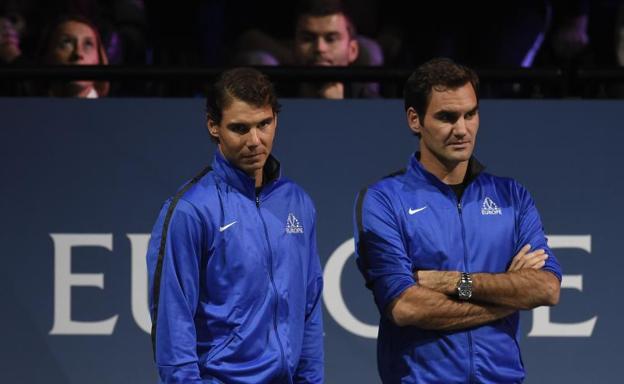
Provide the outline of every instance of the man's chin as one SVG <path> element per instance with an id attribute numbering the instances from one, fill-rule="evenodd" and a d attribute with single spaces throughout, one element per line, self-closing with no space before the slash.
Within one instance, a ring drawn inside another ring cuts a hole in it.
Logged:
<path id="1" fill-rule="evenodd" d="M 452 152 L 447 152 L 443 154 L 440 154 L 440 156 L 436 156 L 439 160 L 448 165 L 446 166 L 455 165 L 467 161 L 471 158 L 472 151 L 454 151 Z"/>
<path id="2" fill-rule="evenodd" d="M 239 164 L 239 168 L 245 172 L 247 174 L 253 177 L 257 172 L 262 170 L 266 161 L 265 157 L 261 160 L 246 162 L 241 163 L 243 164 Z"/>
<path id="3" fill-rule="evenodd" d="M 473 152 L 473 148 L 471 147 L 464 147 L 466 148 L 462 148 L 452 149 L 448 154 L 449 158 L 460 162 L 469 160 L 471 157 Z"/>

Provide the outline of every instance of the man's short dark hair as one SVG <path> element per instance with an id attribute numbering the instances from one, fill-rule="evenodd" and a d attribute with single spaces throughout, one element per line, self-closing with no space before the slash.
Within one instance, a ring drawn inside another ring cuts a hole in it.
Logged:
<path id="1" fill-rule="evenodd" d="M 414 108 L 420 119 L 424 119 L 427 108 L 431 98 L 432 90 L 443 91 L 449 89 L 455 89 L 470 83 L 478 97 L 479 80 L 477 74 L 471 69 L 467 67 L 456 63 L 450 59 L 446 58 L 435 58 L 419 66 L 411 75 L 407 81 L 404 88 L 404 96 L 405 110 L 407 111 L 410 107 Z"/>
<path id="2" fill-rule="evenodd" d="M 267 76 L 258 70 L 251 68 L 241 67 L 243 68 L 236 68 L 225 71 L 220 75 L 212 86 L 210 86 L 207 92 L 206 107 L 206 116 L 216 124 L 220 124 L 223 116 L 223 110 L 229 106 L 235 99 L 239 100 L 259 108 L 270 105 L 274 114 L 278 114 L 281 108 L 273 85 Z"/>
<path id="3" fill-rule="evenodd" d="M 355 25 L 349 12 L 341 0 L 300 0 L 297 5 L 295 21 L 297 25 L 302 17 L 323 17 L 341 13 L 345 18 L 350 39 L 355 39 L 357 34 Z"/>

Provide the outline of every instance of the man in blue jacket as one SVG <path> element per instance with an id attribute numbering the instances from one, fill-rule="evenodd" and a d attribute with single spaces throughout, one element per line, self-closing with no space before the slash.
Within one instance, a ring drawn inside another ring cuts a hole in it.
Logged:
<path id="1" fill-rule="evenodd" d="M 525 375 L 518 342 L 519 310 L 558 303 L 561 277 L 560 266 L 547 244 L 538 212 L 527 190 L 514 180 L 485 173 L 482 165 L 472 156 L 479 124 L 478 78 L 472 70 L 446 59 L 434 59 L 420 66 L 411 76 L 405 86 L 405 105 L 408 124 L 413 133 L 419 137 L 419 151 L 410 158 L 406 169 L 384 178 L 361 192 L 356 202 L 355 223 L 357 262 L 381 314 L 378 341 L 378 369 L 384 383 L 520 383 Z"/>
<path id="2" fill-rule="evenodd" d="M 152 323 L 152 340 L 155 358 L 161 380 L 166 383 L 321 383 L 323 379 L 323 332 L 321 307 L 322 275 L 316 246 L 315 211 L 311 198 L 297 185 L 280 174 L 280 165 L 271 153 L 280 108 L 272 85 L 264 75 L 254 69 L 240 68 L 224 72 L 210 90 L 207 99 L 207 125 L 210 136 L 219 146 L 211 166 L 192 179 L 164 204 L 153 230 L 147 255 Z"/>

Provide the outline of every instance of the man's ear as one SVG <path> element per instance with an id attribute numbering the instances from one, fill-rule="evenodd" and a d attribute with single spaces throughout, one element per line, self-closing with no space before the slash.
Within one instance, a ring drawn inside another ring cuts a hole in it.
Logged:
<path id="1" fill-rule="evenodd" d="M 209 134 L 214 138 L 217 139 L 219 138 L 218 124 L 215 123 L 214 120 L 213 120 L 209 118 L 206 123 Z"/>
<path id="2" fill-rule="evenodd" d="M 406 113 L 408 124 L 410 128 L 410 130 L 416 134 L 416 135 L 420 135 L 421 134 L 422 124 L 420 117 L 413 107 L 409 107 Z"/>
<path id="3" fill-rule="evenodd" d="M 356 38 L 352 38 L 349 42 L 348 53 L 348 60 L 349 64 L 352 64 L 357 58 L 359 54 L 359 44 Z"/>

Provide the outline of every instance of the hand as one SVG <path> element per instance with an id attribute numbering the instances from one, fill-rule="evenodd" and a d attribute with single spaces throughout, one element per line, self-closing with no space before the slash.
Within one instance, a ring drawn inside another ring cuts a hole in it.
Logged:
<path id="1" fill-rule="evenodd" d="M 454 271 L 419 270 L 414 275 L 419 285 L 435 291 L 449 295 L 455 294 L 455 289 L 460 277 L 460 272 Z"/>
<path id="2" fill-rule="evenodd" d="M 548 258 L 548 254 L 542 249 L 538 249 L 532 252 L 529 252 L 531 248 L 531 244 L 527 244 L 513 257 L 511 264 L 508 269 L 509 272 L 513 271 L 517 271 L 523 269 L 541 269 L 545 264 L 546 259 Z"/>
<path id="3" fill-rule="evenodd" d="M 344 99 L 344 87 L 343 83 L 337 82 L 330 83 L 324 84 L 320 90 L 320 97 L 327 99 Z"/>

